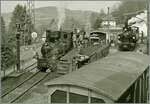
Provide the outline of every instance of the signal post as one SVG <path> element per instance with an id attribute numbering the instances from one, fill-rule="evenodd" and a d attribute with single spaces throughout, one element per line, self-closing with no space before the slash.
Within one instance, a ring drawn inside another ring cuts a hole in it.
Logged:
<path id="1" fill-rule="evenodd" d="M 17 42 L 16 41 L 17 49 L 17 57 L 16 60 L 17 58 L 16 63 L 18 73 L 20 70 L 20 38 L 21 32 L 24 30 L 21 30 L 21 24 L 17 23 L 19 24 L 16 24 L 17 30 L 16 34 L 16 38 Z"/>

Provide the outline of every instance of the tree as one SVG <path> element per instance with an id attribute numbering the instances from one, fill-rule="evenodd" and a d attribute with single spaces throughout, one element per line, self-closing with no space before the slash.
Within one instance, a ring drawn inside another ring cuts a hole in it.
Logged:
<path id="1" fill-rule="evenodd" d="M 4 71 L 4 77 L 5 75 L 5 71 L 9 66 L 13 64 L 14 61 L 13 58 L 14 60 L 13 56 L 14 58 L 13 54 L 12 49 L 10 45 L 7 41 L 8 37 L 7 38 L 6 34 L 7 36 L 5 26 L 5 22 L 2 16 L 1 19 L 1 34 L 2 32 L 1 39 L 2 40 L 1 44 L 2 42 L 1 47 L 1 66 L 3 73 Z"/>
<path id="2" fill-rule="evenodd" d="M 15 57 L 14 57 L 12 49 L 9 44 L 2 44 L 1 47 L 1 66 L 3 73 L 4 71 L 4 77 L 5 75 L 5 70 L 13 64 L 14 64 L 15 60 L 14 62 Z"/>
<path id="3" fill-rule="evenodd" d="M 95 27 L 98 27 L 94 25 L 98 24 L 95 22 L 98 20 L 99 16 L 99 14 L 94 12 L 92 12 L 90 16 L 90 21 L 91 27 L 95 29 Z"/>
<path id="4" fill-rule="evenodd" d="M 118 20 L 118 23 L 124 23 L 128 17 L 123 14 L 128 13 L 135 12 L 146 9 L 147 1 L 148 0 L 129 0 L 131 1 L 127 0 L 123 0 L 125 1 L 122 1 L 119 7 L 115 9 L 114 9 L 112 13 L 113 17 L 117 17 L 118 18 L 117 22 Z"/>
<path id="5" fill-rule="evenodd" d="M 21 29 L 24 30 L 24 34 L 27 33 L 29 33 L 25 36 L 30 38 L 27 38 L 27 40 L 31 39 L 31 35 L 29 34 L 33 29 L 33 25 L 30 17 L 27 13 L 25 5 L 24 7 L 20 5 L 17 5 L 14 10 L 12 14 L 11 21 L 9 25 L 8 33 L 6 35 L 5 24 L 5 23 L 2 17 L 1 18 L 1 25 L 2 37 L 1 54 L 2 59 L 1 61 L 1 65 L 3 72 L 4 70 L 4 76 L 5 74 L 5 70 L 12 65 L 15 64 L 16 60 L 16 53 L 15 55 L 16 47 L 16 29 L 17 31 L 16 25 L 17 23 L 21 24 Z M 22 34 L 21 39 L 22 44 L 23 42 L 23 38 L 24 40 L 22 33 L 21 36 Z"/>
<path id="6" fill-rule="evenodd" d="M 66 18 L 63 24 L 62 25 L 62 29 L 67 31 L 70 30 L 72 31 L 74 27 L 82 28 L 81 27 L 81 23 L 79 23 L 79 21 L 72 17 L 66 16 Z"/>
<path id="7" fill-rule="evenodd" d="M 2 32 L 1 39 L 2 40 L 1 43 L 4 44 L 5 44 L 6 38 L 6 33 L 5 22 L 2 16 L 1 17 L 1 34 Z"/>
<path id="8" fill-rule="evenodd" d="M 27 14 L 26 7 L 24 7 L 24 13 L 25 17 L 24 22 L 25 20 L 24 24 L 25 22 L 24 34 L 27 34 L 25 36 L 25 40 L 23 40 L 27 43 L 24 43 L 30 45 L 31 43 L 31 37 L 32 39 L 31 34 L 34 30 L 35 32 L 35 28 L 32 22 L 32 20 L 30 16 L 30 15 Z"/>
<path id="9" fill-rule="evenodd" d="M 14 47 L 15 45 L 16 40 L 15 36 L 16 38 L 15 34 L 17 29 L 16 26 L 16 24 L 20 23 L 19 24 L 21 25 L 21 29 L 25 31 L 23 32 L 25 33 L 21 34 L 21 44 L 25 43 L 23 42 L 27 40 L 24 39 L 31 40 L 31 33 L 34 28 L 33 27 L 32 21 L 30 16 L 28 15 L 26 10 L 26 6 L 23 6 L 18 4 L 15 8 L 12 14 L 11 21 L 9 25 L 8 33 L 9 37 L 9 41 L 11 42 Z"/>
<path id="10" fill-rule="evenodd" d="M 103 19 L 106 15 L 106 14 L 102 8 L 100 11 L 100 13 L 94 13 L 96 12 L 91 13 L 90 20 L 91 26 L 94 30 L 95 29 L 101 28 L 101 24 Z"/>
<path id="11" fill-rule="evenodd" d="M 106 15 L 106 14 L 102 8 L 100 11 L 100 15 L 99 16 L 100 18 L 104 18 Z"/>
<path id="12" fill-rule="evenodd" d="M 5 23 L 3 17 L 1 15 L 1 41 L 2 39 L 1 44 L 2 42 L 1 49 L 1 56 L 2 58 L 1 63 L 1 67 L 4 73 L 4 77 L 5 75 L 5 65 L 6 65 L 4 61 L 2 60 L 6 59 L 4 57 L 4 53 L 3 55 L 4 51 L 2 50 L 5 43 L 6 38 L 5 40 L 6 37 L 5 36 L 6 33 L 5 28 Z"/>
<path id="13" fill-rule="evenodd" d="M 101 28 L 102 19 L 101 18 L 97 18 L 94 24 L 93 28 L 96 29 Z"/>

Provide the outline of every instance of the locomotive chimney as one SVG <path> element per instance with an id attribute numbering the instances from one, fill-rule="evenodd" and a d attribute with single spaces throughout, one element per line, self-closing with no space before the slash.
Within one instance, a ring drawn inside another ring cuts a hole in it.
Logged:
<path id="1" fill-rule="evenodd" d="M 60 27 L 59 31 L 61 32 L 62 31 L 62 27 Z"/>
<path id="2" fill-rule="evenodd" d="M 50 37 L 51 33 L 51 30 L 46 30 L 46 42 L 49 42 L 51 35 Z"/>
<path id="3" fill-rule="evenodd" d="M 62 32 L 62 27 L 60 27 L 59 32 L 60 38 L 62 41 L 63 37 Z"/>

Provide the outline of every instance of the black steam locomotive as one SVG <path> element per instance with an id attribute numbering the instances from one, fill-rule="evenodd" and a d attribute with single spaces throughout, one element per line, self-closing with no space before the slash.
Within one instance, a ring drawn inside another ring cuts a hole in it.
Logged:
<path id="1" fill-rule="evenodd" d="M 50 71 L 55 71 L 56 69 L 56 64 L 59 58 L 67 53 L 72 47 L 72 43 L 71 38 L 72 40 L 72 36 L 71 32 L 57 31 L 53 31 L 53 32 L 49 30 L 46 30 L 46 40 L 44 44 L 42 45 L 41 50 L 42 57 L 38 59 L 38 69 L 42 71 L 46 71 L 48 69 L 52 70 Z"/>
<path id="2" fill-rule="evenodd" d="M 120 51 L 132 51 L 136 48 L 138 39 L 139 39 L 139 28 L 137 27 L 125 27 L 124 29 L 123 27 L 123 32 L 122 33 L 118 35 L 118 47 Z"/>

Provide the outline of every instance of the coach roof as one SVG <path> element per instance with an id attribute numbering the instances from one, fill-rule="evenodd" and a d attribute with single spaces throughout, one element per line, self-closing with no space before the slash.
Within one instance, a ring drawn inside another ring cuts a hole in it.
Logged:
<path id="1" fill-rule="evenodd" d="M 71 73 L 55 79 L 49 82 L 48 82 L 44 84 L 48 86 L 61 85 L 68 85 L 77 86 L 90 89 L 99 93 L 102 95 L 107 97 L 112 100 L 116 101 L 135 81 L 148 67 L 149 63 L 148 62 L 148 56 L 146 55 L 134 52 L 121 52 L 114 54 L 104 58 L 92 63 L 85 66 L 84 66 L 76 71 L 75 71 Z"/>

